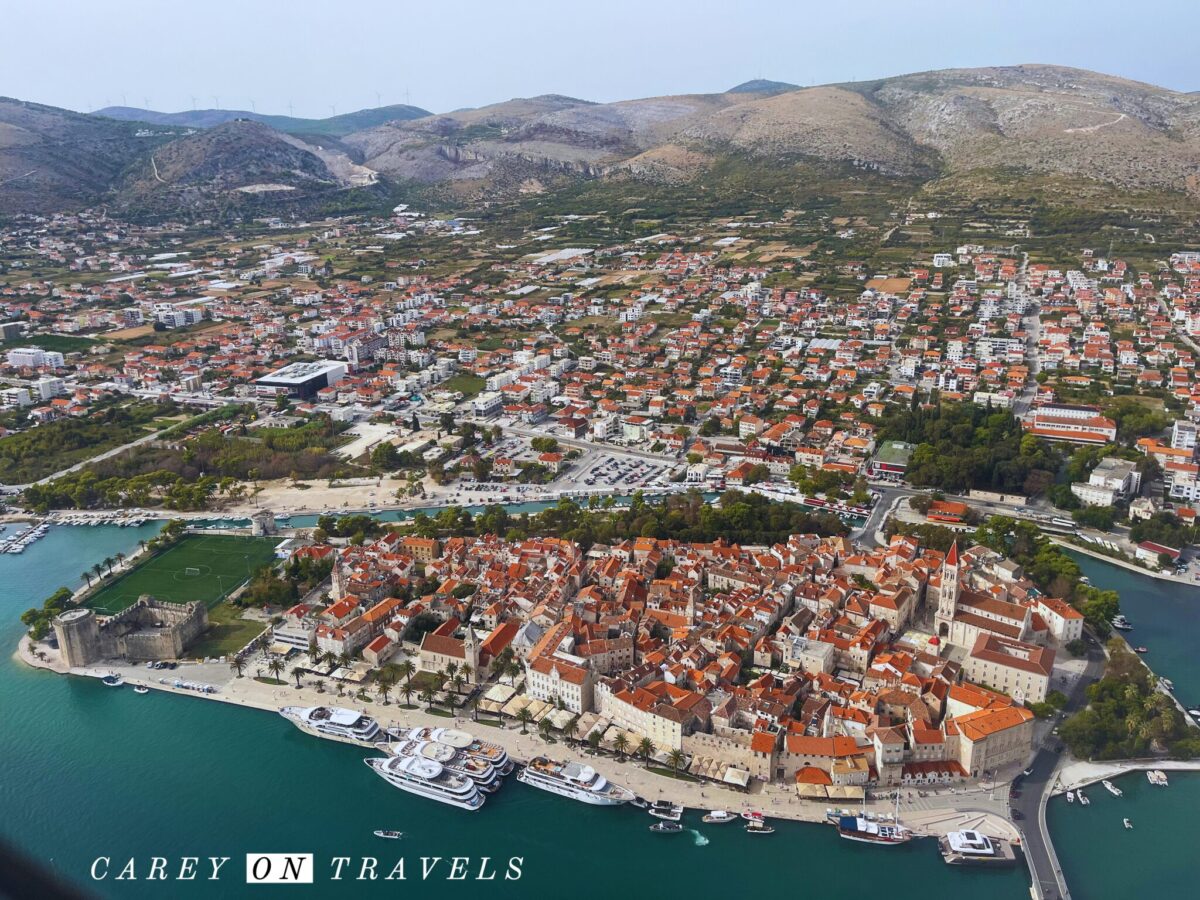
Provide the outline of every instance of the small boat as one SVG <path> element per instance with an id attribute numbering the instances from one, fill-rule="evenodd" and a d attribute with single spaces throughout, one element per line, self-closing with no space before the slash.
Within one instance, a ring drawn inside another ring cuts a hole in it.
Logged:
<path id="1" fill-rule="evenodd" d="M 1067 802 L 1072 803 L 1075 801 L 1075 795 L 1074 791 L 1070 790 L 1066 793 Z"/>
<path id="2" fill-rule="evenodd" d="M 1166 678 L 1160 678 L 1159 681 L 1160 686 L 1164 688 L 1168 692 L 1174 692 L 1174 684 L 1170 679 Z"/>
<path id="3" fill-rule="evenodd" d="M 1120 797 L 1123 793 L 1121 789 L 1117 787 L 1109 780 L 1105 780 L 1101 783 L 1109 792 L 1115 796 Z"/>
<path id="4" fill-rule="evenodd" d="M 149 688 L 142 685 L 138 685 L 134 687 L 134 692 L 138 694 L 144 694 L 149 693 Z"/>
<path id="5" fill-rule="evenodd" d="M 1123 818 L 1123 824 L 1125 829 L 1132 829 L 1133 827 L 1131 822 L 1129 818 Z"/>
<path id="6" fill-rule="evenodd" d="M 1148 652 L 1148 648 L 1144 646 L 1139 646 L 1135 648 L 1135 652 L 1140 654 L 1144 654 Z"/>
<path id="7" fill-rule="evenodd" d="M 747 821 L 762 821 L 764 817 L 763 813 L 759 811 L 749 811 L 741 813 L 741 818 Z"/>
<path id="8" fill-rule="evenodd" d="M 1082 789 L 1079 789 L 1077 793 L 1080 803 L 1085 806 L 1090 805 L 1090 800 L 1083 791 Z"/>
<path id="9" fill-rule="evenodd" d="M 683 807 L 663 801 L 655 801 L 648 809 L 649 814 L 663 820 L 673 822 L 679 822 L 682 816 L 683 811 Z"/>
<path id="10" fill-rule="evenodd" d="M 650 826 L 649 831 L 656 833 L 676 833 L 683 830 L 683 826 L 676 822 L 666 821 L 660 821 Z"/>
<path id="11" fill-rule="evenodd" d="M 648 801 L 641 797 L 636 797 L 630 801 L 630 805 L 639 809 L 648 809 L 650 805 Z"/>
<path id="12" fill-rule="evenodd" d="M 1188 714 L 1194 719 L 1200 722 L 1200 708 L 1192 708 L 1187 710 Z"/>
<path id="13" fill-rule="evenodd" d="M 403 832 L 394 830 L 375 830 L 373 833 L 376 837 L 395 840 L 395 839 L 399 839 L 403 836 Z"/>
<path id="14" fill-rule="evenodd" d="M 702 817 L 702 822 L 709 824 L 723 824 L 737 820 L 738 816 L 727 811 L 720 810 L 711 811 Z"/>
<path id="15" fill-rule="evenodd" d="M 1111 625 L 1116 629 L 1126 631 L 1134 629 L 1132 623 L 1123 615 L 1116 615 L 1111 621 Z"/>
<path id="16" fill-rule="evenodd" d="M 748 833 L 771 834 L 776 830 L 762 819 L 748 820 L 744 826 L 744 831 Z"/>
<path id="17" fill-rule="evenodd" d="M 122 676 L 115 674 L 111 674 L 101 679 L 102 684 L 108 687 L 119 687 L 124 684 L 124 680 Z"/>

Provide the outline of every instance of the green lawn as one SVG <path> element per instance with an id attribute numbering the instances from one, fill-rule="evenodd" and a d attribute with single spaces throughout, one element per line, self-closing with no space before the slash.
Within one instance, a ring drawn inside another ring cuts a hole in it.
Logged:
<path id="1" fill-rule="evenodd" d="M 78 351 L 85 351 L 97 345 L 96 341 L 89 338 L 54 334 L 38 334 L 26 336 L 6 342 L 2 344 L 4 350 L 17 347 L 34 346 L 47 350 L 68 353 Z"/>
<path id="2" fill-rule="evenodd" d="M 266 626 L 261 622 L 242 618 L 242 610 L 230 603 L 226 602 L 209 609 L 209 628 L 196 642 L 187 649 L 187 656 L 198 658 L 213 658 L 232 655 L 240 650 L 254 638 L 264 631 Z"/>
<path id="3" fill-rule="evenodd" d="M 229 535 L 186 535 L 168 549 L 150 558 L 101 588 L 84 603 L 100 612 L 111 614 L 130 606 L 144 593 L 161 600 L 180 603 L 195 601 L 205 602 L 212 610 L 226 596 L 243 583 L 259 568 L 273 561 L 277 539 Z"/>
<path id="4" fill-rule="evenodd" d="M 461 392 L 467 400 L 481 393 L 487 382 L 481 377 L 465 373 L 462 373 L 454 376 L 437 386 L 437 389 Z"/>

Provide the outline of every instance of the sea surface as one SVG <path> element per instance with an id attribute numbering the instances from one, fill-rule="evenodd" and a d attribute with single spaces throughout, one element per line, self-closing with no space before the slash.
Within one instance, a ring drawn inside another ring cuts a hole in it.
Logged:
<path id="1" fill-rule="evenodd" d="M 980 900 L 1029 897 L 1026 869 L 990 872 L 947 867 L 929 839 L 898 848 L 876 848 L 840 840 L 830 827 L 779 821 L 774 836 L 747 836 L 738 824 L 705 827 L 694 810 L 685 816 L 686 832 L 670 836 L 649 833 L 650 817 L 632 808 L 598 809 L 528 788 L 512 779 L 479 812 L 464 812 L 391 789 L 362 763 L 369 751 L 306 736 L 278 716 L 194 698 L 103 687 L 98 681 L 31 670 L 5 652 L 0 661 L 0 835 L 35 859 L 99 897 L 253 897 L 272 890 L 243 883 L 246 852 L 313 852 L 319 868 L 315 887 L 291 887 L 286 896 L 321 898 L 393 896 L 430 889 L 451 897 L 686 898 L 777 894 L 793 898 L 921 898 L 958 895 Z M 1187 837 L 1200 781 L 1173 774 L 1170 789 L 1134 790 L 1108 805 L 1095 789 L 1092 811 L 1051 810 L 1064 867 L 1078 898 L 1123 898 L 1139 894 L 1179 895 L 1194 882 L 1188 854 L 1159 852 L 1140 857 L 1152 865 L 1132 866 L 1130 852 L 1143 844 L 1164 850 Z M 14 648 L 23 630 L 17 616 L 62 585 L 76 586 L 89 566 L 154 534 L 158 525 L 137 527 L 57 527 L 21 554 L 0 554 L 0 646 Z M 1131 593 L 1124 608 L 1156 655 L 1178 662 L 1163 671 L 1181 685 L 1199 683 L 1181 630 L 1154 631 L 1160 584 L 1104 564 L 1083 561 L 1092 582 Z M 219 882 L 144 881 L 151 856 L 231 856 Z M 98 856 L 112 857 L 114 872 L 133 856 L 139 881 L 89 881 L 89 867 Z M 383 875 L 405 858 L 405 882 L 352 881 L 361 857 L 374 856 Z M 468 881 L 443 881 L 453 856 L 470 857 Z M 331 859 L 353 857 L 342 881 L 326 881 Z M 509 857 L 521 857 L 521 880 L 503 881 Z M 383 841 L 372 836 L 378 827 L 403 830 L 402 841 Z M 421 881 L 422 858 L 442 857 L 429 881 Z M 483 856 L 496 880 L 477 883 Z M 1184 599 L 1200 605 L 1200 592 L 1182 588 Z M 1134 832 L 1119 827 L 1124 814 L 1137 823 Z"/>

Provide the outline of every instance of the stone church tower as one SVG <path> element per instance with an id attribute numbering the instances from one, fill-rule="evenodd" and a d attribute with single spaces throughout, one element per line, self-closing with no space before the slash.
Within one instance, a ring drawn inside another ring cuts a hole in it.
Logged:
<path id="1" fill-rule="evenodd" d="M 940 575 L 940 583 L 935 621 L 935 630 L 939 637 L 947 637 L 950 632 L 961 590 L 960 579 L 960 566 L 957 542 L 955 542 L 947 554 Z"/>

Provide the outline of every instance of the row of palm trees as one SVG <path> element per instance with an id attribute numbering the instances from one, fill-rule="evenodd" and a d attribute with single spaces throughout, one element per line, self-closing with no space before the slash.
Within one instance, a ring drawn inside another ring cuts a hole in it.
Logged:
<path id="1" fill-rule="evenodd" d="M 101 580 L 105 574 L 112 575 L 114 565 L 118 565 L 124 561 L 127 557 L 123 552 L 118 552 L 113 556 L 107 557 L 101 562 L 94 564 L 90 570 L 86 570 L 81 573 L 81 577 L 85 579 L 89 588 L 91 587 L 93 573 L 97 581 Z M 144 544 L 144 540 L 140 543 Z"/>
<path id="2" fill-rule="evenodd" d="M 631 755 L 642 758 L 644 765 L 648 768 L 657 748 L 650 738 L 644 737 L 634 746 L 624 732 L 619 732 L 613 743 L 613 749 L 622 762 Z M 578 737 L 580 716 L 576 715 L 570 719 L 562 730 L 569 743 L 579 744 Z M 686 756 L 680 749 L 674 749 L 666 757 L 676 776 L 686 761 Z M 521 725 L 521 733 L 526 735 L 528 726 L 534 719 L 527 707 L 523 707 L 516 713 L 516 719 Z M 553 725 L 547 715 L 538 722 L 537 728 L 543 740 L 549 740 Z M 592 730 L 584 741 L 595 751 L 601 750 L 601 736 L 599 732 Z"/>

